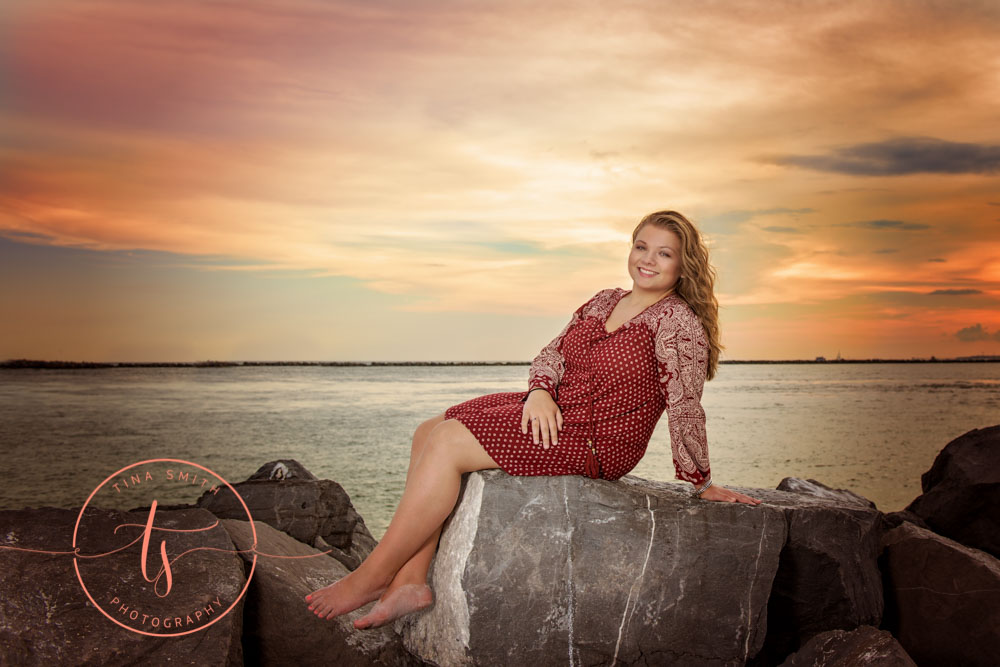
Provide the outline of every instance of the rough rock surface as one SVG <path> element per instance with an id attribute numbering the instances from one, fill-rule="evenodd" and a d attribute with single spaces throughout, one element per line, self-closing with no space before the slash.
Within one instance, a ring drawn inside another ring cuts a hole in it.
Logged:
<path id="1" fill-rule="evenodd" d="M 909 522 L 922 528 L 929 530 L 931 529 L 922 518 L 907 510 L 901 510 L 883 514 L 883 530 L 887 531 L 900 525 L 905 522 Z"/>
<path id="2" fill-rule="evenodd" d="M 795 477 L 786 477 L 777 485 L 777 490 L 779 490 L 808 495 L 821 499 L 831 501 L 837 504 L 853 504 L 870 509 L 876 509 L 875 503 L 850 490 L 833 488 L 812 479 L 803 479 Z"/>
<path id="3" fill-rule="evenodd" d="M 247 481 L 232 485 L 246 503 L 254 520 L 264 522 L 306 544 L 312 545 L 323 551 L 330 550 L 330 555 L 352 570 L 370 553 L 376 543 L 343 487 L 331 480 L 318 480 L 295 460 L 266 463 Z M 197 505 L 208 510 L 220 518 L 246 520 L 246 513 L 232 494 L 216 495 L 205 493 L 199 499 Z"/>
<path id="4" fill-rule="evenodd" d="M 905 523 L 883 535 L 884 549 L 881 562 L 885 578 L 886 618 L 883 626 L 894 634 L 912 658 L 921 665 L 997 666 L 1000 654 L 1000 561 L 984 551 L 973 549 L 909 523 Z"/>
<path id="5" fill-rule="evenodd" d="M 437 601 L 429 610 L 396 623 L 410 651 L 439 665 L 485 664 L 530 664 L 741 664 L 760 649 L 765 637 L 767 599 L 787 532 L 784 511 L 776 507 L 707 502 L 693 499 L 676 485 L 626 478 L 616 483 L 575 477 L 513 477 L 497 471 L 466 475 L 460 502 L 445 529 L 431 575 Z"/>
<path id="6" fill-rule="evenodd" d="M 244 652 L 246 665 L 340 665 L 345 667 L 375 665 L 413 665 L 421 662 L 405 652 L 400 637 L 388 627 L 360 632 L 353 629 L 352 622 L 370 609 L 371 605 L 346 615 L 327 620 L 320 619 L 308 610 L 305 595 L 346 575 L 348 571 L 345 566 L 264 523 L 255 520 L 258 555 L 247 596 L 244 614 Z M 249 566 L 254 556 L 249 551 L 254 541 L 248 521 L 224 520 L 223 524 L 235 544 L 247 552 L 242 554 Z"/>
<path id="7" fill-rule="evenodd" d="M 878 560 L 883 523 L 882 516 L 869 501 L 851 492 L 832 490 L 818 482 L 788 483 L 791 478 L 786 478 L 782 486 L 799 489 L 793 493 L 756 491 L 757 495 L 785 511 L 788 524 L 788 540 L 781 552 L 778 572 L 775 578 L 768 609 L 768 635 L 765 648 L 756 664 L 775 664 L 800 646 L 804 640 L 818 633 L 835 629 L 851 629 L 865 624 L 878 626 L 881 621 L 884 605 Z"/>
<path id="8" fill-rule="evenodd" d="M 299 479 L 316 481 L 318 478 L 296 460 L 292 459 L 282 459 L 263 464 L 255 473 L 248 477 L 246 481 Z"/>
<path id="9" fill-rule="evenodd" d="M 0 665 L 130 665 L 135 664 L 242 665 L 241 635 L 243 598 L 213 625 L 181 637 L 151 637 L 119 627 L 89 601 L 74 570 L 73 535 L 79 510 L 48 508 L 0 512 L 0 544 L 21 549 L 69 552 L 60 556 L 0 547 Z M 232 553 L 235 549 L 226 532 L 217 526 L 213 531 L 196 533 L 170 533 L 167 541 L 171 559 L 191 546 L 211 547 L 220 551 L 197 550 L 173 561 L 171 592 L 161 599 L 143 578 L 140 562 L 141 542 L 109 556 L 76 559 L 89 589 L 105 609 L 113 609 L 106 596 L 118 596 L 124 605 L 160 619 L 185 613 L 178 601 L 198 599 L 198 606 L 210 604 L 209 598 L 218 598 L 228 606 L 241 594 L 245 583 L 243 561 Z M 131 542 L 140 531 L 114 533 L 114 527 L 124 523 L 144 525 L 149 514 L 89 508 L 78 535 L 83 555 L 108 553 Z M 214 524 L 217 519 L 201 509 L 156 511 L 155 527 L 189 529 Z M 160 568 L 157 537 L 152 538 L 147 563 L 152 578 Z"/>
<path id="10" fill-rule="evenodd" d="M 933 531 L 966 545 L 989 552 L 1000 558 L 1000 425 L 980 429 L 973 429 L 949 443 L 937 456 L 932 466 L 921 478 L 923 492 L 906 509 L 921 517 Z"/>
<path id="11" fill-rule="evenodd" d="M 782 663 L 782 667 L 862 667 L 866 666 L 891 667 L 916 667 L 916 665 L 896 639 L 889 633 L 871 626 L 862 626 L 850 631 L 833 630 L 822 633 L 813 637 L 798 651 Z"/>

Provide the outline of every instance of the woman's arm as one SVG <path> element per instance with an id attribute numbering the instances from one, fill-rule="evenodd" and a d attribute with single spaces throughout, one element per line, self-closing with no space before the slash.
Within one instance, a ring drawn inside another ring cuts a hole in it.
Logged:
<path id="1" fill-rule="evenodd" d="M 675 310 L 672 316 L 665 316 L 660 320 L 655 347 L 661 386 L 666 398 L 672 452 L 677 478 L 693 483 L 698 497 L 705 500 L 759 505 L 760 500 L 712 483 L 704 413 L 701 400 L 708 367 L 709 345 L 704 329 L 696 315 L 687 310 Z"/>
<path id="2" fill-rule="evenodd" d="M 700 321 L 689 311 L 677 309 L 661 318 L 657 331 L 655 347 L 660 385 L 665 400 L 673 459 L 677 478 L 701 486 L 711 477 L 706 429 L 706 418 L 701 402 L 708 364 L 709 349 L 706 335 Z"/>
<path id="3" fill-rule="evenodd" d="M 545 450 L 558 442 L 558 431 L 562 429 L 563 419 L 560 408 L 557 403 L 558 387 L 565 370 L 565 361 L 561 350 L 563 338 L 570 329 L 583 319 L 590 304 L 603 292 L 599 292 L 575 311 L 570 320 L 559 335 L 543 348 L 533 361 L 529 374 L 529 390 L 523 400 L 524 406 L 522 411 L 521 430 L 526 434 L 531 430 L 534 443 L 542 445 Z"/>

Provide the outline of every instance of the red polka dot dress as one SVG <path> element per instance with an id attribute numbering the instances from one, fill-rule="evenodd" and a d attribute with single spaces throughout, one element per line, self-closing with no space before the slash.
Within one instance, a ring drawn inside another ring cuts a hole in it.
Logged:
<path id="1" fill-rule="evenodd" d="M 589 441 L 593 443 L 601 478 L 615 480 L 631 471 L 642 458 L 657 422 L 666 409 L 676 478 L 699 484 L 710 477 L 705 418 L 700 402 L 708 364 L 709 344 L 700 320 L 681 297 L 673 292 L 609 333 L 604 326 L 614 307 L 629 291 L 615 287 L 598 293 L 575 312 L 564 330 L 534 359 L 530 372 L 529 390 L 542 387 L 554 397 L 565 419 L 557 443 L 548 449 L 534 443 L 532 433 L 521 433 L 522 411 L 528 392 L 503 392 L 478 397 L 446 409 L 445 418 L 458 420 L 470 430 L 493 459 L 509 474 L 523 476 L 585 474 Z"/>

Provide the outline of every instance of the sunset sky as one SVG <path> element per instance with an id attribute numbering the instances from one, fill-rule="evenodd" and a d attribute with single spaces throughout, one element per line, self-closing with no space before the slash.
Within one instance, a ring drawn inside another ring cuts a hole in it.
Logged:
<path id="1" fill-rule="evenodd" d="M 436 2 L 12 0 L 0 14 L 0 357 L 100 361 L 291 360 L 528 360 L 558 332 L 579 305 L 602 288 L 631 286 L 625 267 L 630 231 L 644 214 L 669 207 L 687 214 L 705 233 L 718 274 L 725 360 L 955 356 L 1000 353 L 1000 2 Z"/>

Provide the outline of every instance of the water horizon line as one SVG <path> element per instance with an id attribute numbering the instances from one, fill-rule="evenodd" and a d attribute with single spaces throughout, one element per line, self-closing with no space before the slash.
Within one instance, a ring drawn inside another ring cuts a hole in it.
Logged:
<path id="1" fill-rule="evenodd" d="M 404 360 L 386 361 L 366 360 L 362 361 L 272 360 L 210 360 L 173 362 L 165 361 L 115 361 L 111 362 L 21 359 L 8 359 L 0 362 L 0 369 L 83 369 L 106 368 L 175 368 L 278 367 L 300 366 L 331 367 L 463 366 L 530 366 L 531 361 L 506 361 L 502 360 L 484 361 L 412 361 Z M 928 357 L 892 358 L 844 358 L 828 359 L 821 357 L 810 359 L 721 359 L 719 364 L 842 364 L 877 363 L 1000 363 L 1000 355 L 973 355 L 969 356 L 946 358 Z"/>

